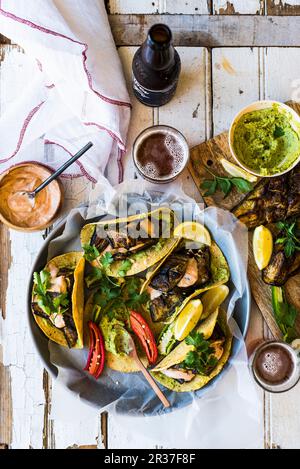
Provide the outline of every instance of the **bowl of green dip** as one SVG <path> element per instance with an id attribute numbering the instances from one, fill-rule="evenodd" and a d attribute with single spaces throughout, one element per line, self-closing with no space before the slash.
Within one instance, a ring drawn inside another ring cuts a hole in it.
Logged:
<path id="1" fill-rule="evenodd" d="M 232 155 L 238 164 L 244 169 L 257 176 L 264 177 L 274 177 L 285 173 L 292 169 L 300 160 L 300 117 L 293 109 L 286 105 L 276 101 L 266 100 L 255 102 L 241 110 L 235 117 L 231 125 L 229 132 L 229 144 Z"/>

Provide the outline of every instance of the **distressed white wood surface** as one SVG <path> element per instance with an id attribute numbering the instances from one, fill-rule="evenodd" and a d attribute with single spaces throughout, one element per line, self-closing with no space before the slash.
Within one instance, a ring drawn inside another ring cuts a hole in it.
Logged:
<path id="1" fill-rule="evenodd" d="M 126 14 L 136 13 L 147 14 L 155 13 L 188 14 L 209 14 L 208 4 L 207 0 L 135 0 L 109 0 L 108 5 L 111 14 L 117 14 L 121 13 Z"/>
<path id="2" fill-rule="evenodd" d="M 221 49 L 213 49 L 212 54 L 213 90 L 213 112 L 214 134 L 216 135 L 228 129 L 235 114 L 243 107 L 250 103 L 260 98 L 260 77 L 259 50 L 247 48 L 240 49 L 232 48 L 223 48 Z"/>
<path id="3" fill-rule="evenodd" d="M 215 14 L 257 14 L 261 12 L 263 8 L 264 4 L 264 0 L 229 0 L 231 1 L 225 0 L 213 0 L 213 10 Z"/>

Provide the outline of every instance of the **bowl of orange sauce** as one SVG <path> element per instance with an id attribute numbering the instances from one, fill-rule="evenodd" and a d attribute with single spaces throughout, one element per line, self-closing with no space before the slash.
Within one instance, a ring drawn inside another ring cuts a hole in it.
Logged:
<path id="1" fill-rule="evenodd" d="M 63 193 L 61 183 L 57 180 L 52 181 L 49 185 L 36 195 L 34 201 L 30 201 L 26 193 L 32 191 L 36 188 L 51 175 L 53 171 L 49 168 L 41 164 L 28 162 L 13 166 L 0 175 L 0 220 L 10 228 L 21 231 L 29 232 L 42 230 L 50 226 L 58 215 L 63 199 Z"/>

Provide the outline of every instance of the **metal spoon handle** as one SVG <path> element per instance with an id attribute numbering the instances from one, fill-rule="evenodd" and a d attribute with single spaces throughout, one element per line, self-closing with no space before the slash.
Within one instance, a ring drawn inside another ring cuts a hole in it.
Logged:
<path id="1" fill-rule="evenodd" d="M 62 173 L 71 165 L 78 159 L 88 150 L 93 146 L 93 142 L 90 142 L 87 144 L 79 151 L 73 156 L 48 178 L 39 186 L 34 190 L 34 194 L 36 195 L 38 193 L 54 180 L 58 178 L 58 176 Z"/>

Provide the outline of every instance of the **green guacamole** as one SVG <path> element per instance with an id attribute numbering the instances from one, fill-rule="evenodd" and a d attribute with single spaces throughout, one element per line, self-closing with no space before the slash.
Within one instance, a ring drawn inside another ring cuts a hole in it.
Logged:
<path id="1" fill-rule="evenodd" d="M 234 150 L 239 160 L 246 166 L 262 175 L 271 175 L 288 169 L 293 164 L 300 154 L 300 128 L 295 131 L 295 123 L 291 126 L 292 119 L 291 115 L 286 111 L 281 111 L 277 105 L 273 105 L 273 107 L 249 112 L 243 115 L 235 125 L 233 137 L 233 144 Z"/>

